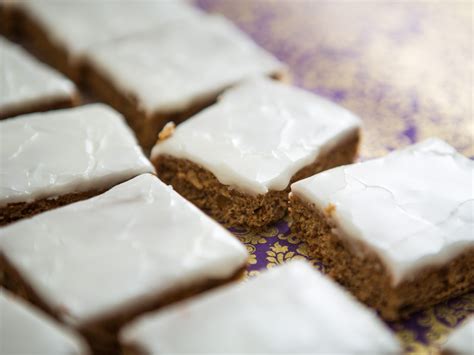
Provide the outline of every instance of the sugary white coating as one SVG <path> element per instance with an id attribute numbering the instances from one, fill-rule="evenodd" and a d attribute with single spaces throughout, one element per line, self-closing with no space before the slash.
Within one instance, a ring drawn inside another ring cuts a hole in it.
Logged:
<path id="1" fill-rule="evenodd" d="M 98 1 L 38 0 L 32 1 L 17 1 L 14 5 L 24 11 L 45 30 L 49 40 L 67 50 L 74 61 L 83 55 L 90 49 L 108 42 L 134 34 L 148 31 L 166 23 L 181 19 L 197 17 L 202 14 L 199 10 L 183 1 L 173 0 L 116 0 L 110 1 L 102 0 Z"/>
<path id="2" fill-rule="evenodd" d="M 0 229 L 0 251 L 46 304 L 54 310 L 58 311 L 63 319 L 73 325 L 81 325 L 122 311 L 158 298 L 168 292 L 175 291 L 212 279 L 226 280 L 246 264 L 247 256 L 246 248 L 226 230 L 151 174 L 143 174 L 96 197 L 47 212 Z"/>
<path id="3" fill-rule="evenodd" d="M 0 354 L 16 354 L 89 354 L 89 350 L 82 340 L 76 335 L 62 327 L 42 312 L 38 310 L 21 300 L 8 293 L 4 290 L 0 288 Z"/>
<path id="4" fill-rule="evenodd" d="M 459 329 L 455 329 L 446 342 L 443 346 L 443 350 L 449 351 L 453 355 L 470 355 L 474 354 L 474 318 L 472 315 L 465 323 L 460 326 Z"/>
<path id="5" fill-rule="evenodd" d="M 360 120 L 348 111 L 327 100 L 303 90 L 266 79 L 256 79 L 244 83 L 225 92 L 219 99 L 217 103 L 178 126 L 171 137 L 157 144 L 152 151 L 152 160 L 161 154 L 165 154 L 189 160 L 200 165 L 213 173 L 220 182 L 251 194 L 263 194 L 271 190 L 284 190 L 288 185 L 292 176 L 302 168 L 314 162 L 320 154 L 336 145 L 351 135 L 355 135 L 360 127 Z"/>
<path id="6" fill-rule="evenodd" d="M 93 104 L 69 109 L 24 115 L 0 121 L 0 205 L 16 202 L 30 202 L 42 198 L 53 198 L 65 194 L 105 188 L 124 181 L 142 173 L 155 171 L 140 149 L 132 132 L 125 123 L 123 117 L 109 107 L 101 104 Z"/>
<path id="7" fill-rule="evenodd" d="M 430 139 L 402 150 L 393 152 L 385 157 L 347 166 L 336 168 L 292 184 L 291 189 L 292 193 L 323 210 L 331 204 L 336 207 L 330 217 L 336 225 L 335 233 L 349 242 L 360 241 L 371 250 L 375 251 L 390 270 L 393 284 L 397 284 L 403 280 L 416 277 L 416 271 L 420 268 L 445 264 L 467 249 L 474 247 L 474 190 L 474 162 L 461 155 L 445 142 L 437 139 Z"/>
<path id="8" fill-rule="evenodd" d="M 382 354 L 401 353 L 401 348 L 395 337 L 375 313 L 358 302 L 339 286 L 315 270 L 307 262 L 295 261 L 276 267 L 247 282 L 224 287 L 188 301 L 177 304 L 161 311 L 144 315 L 121 330 L 120 338 L 121 344 L 134 344 L 147 353 L 154 354 L 202 353 L 240 353 L 268 354 L 273 353 L 302 354 Z"/>
<path id="9" fill-rule="evenodd" d="M 76 95 L 76 89 L 73 83 L 59 73 L 39 62 L 20 47 L 0 37 L 0 111 L 5 112 L 9 112 L 24 108 L 26 109 L 38 104 L 47 104 L 56 102 L 60 100 L 67 100 Z"/>
<path id="10" fill-rule="evenodd" d="M 153 31 L 95 48 L 89 52 L 87 58 L 100 73 L 106 76 L 118 90 L 137 99 L 138 106 L 147 113 L 162 112 L 172 112 L 185 109 L 200 101 L 212 99 L 227 87 L 249 77 L 274 74 L 283 70 L 283 65 L 267 52 L 260 48 L 249 38 L 223 17 L 213 15 L 173 22 L 162 26 Z"/>

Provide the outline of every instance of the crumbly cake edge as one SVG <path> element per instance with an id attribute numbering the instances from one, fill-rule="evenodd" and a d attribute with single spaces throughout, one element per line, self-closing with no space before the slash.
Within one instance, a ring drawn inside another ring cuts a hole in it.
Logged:
<path id="1" fill-rule="evenodd" d="M 294 182 L 328 169 L 338 166 L 351 163 L 357 154 L 360 137 L 359 129 L 327 152 L 322 153 L 314 162 L 304 167 L 294 174 L 286 189 L 279 191 L 271 190 L 265 194 L 251 195 L 219 182 L 213 173 L 190 160 L 178 158 L 165 154 L 157 156 L 152 161 L 156 168 L 158 177 L 167 184 L 172 185 L 175 190 L 197 206 L 205 211 L 218 221 L 230 226 L 240 226 L 249 227 L 257 231 L 283 218 L 287 214 L 289 186 Z"/>
<path id="2" fill-rule="evenodd" d="M 353 241 L 349 242 L 335 233 L 336 227 L 330 218 L 333 208 L 328 208 L 324 211 L 319 210 L 316 206 L 293 192 L 290 197 L 289 215 L 292 232 L 307 244 L 310 256 L 320 260 L 323 264 L 328 275 L 352 292 L 360 301 L 377 310 L 383 318 L 389 321 L 394 321 L 407 318 L 414 312 L 428 308 L 438 303 L 474 290 L 474 270 L 468 266 L 474 264 L 474 248 L 470 248 L 445 265 L 421 268 L 414 278 L 405 280 L 394 286 L 389 269 L 375 251 L 361 241 Z"/>

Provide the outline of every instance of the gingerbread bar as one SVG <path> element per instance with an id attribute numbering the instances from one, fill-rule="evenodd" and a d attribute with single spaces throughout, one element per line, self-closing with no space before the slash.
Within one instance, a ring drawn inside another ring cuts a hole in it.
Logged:
<path id="1" fill-rule="evenodd" d="M 12 295 L 3 289 L 0 289 L 0 350 L 2 354 L 66 354 L 85 355 L 89 354 L 89 349 L 83 340 L 75 333 L 54 321 L 44 313 Z"/>
<path id="2" fill-rule="evenodd" d="M 204 214 L 151 174 L 143 174 L 96 197 L 47 212 L 0 229 L 0 272 L 4 273 L 3 285 L 82 333 L 89 342 L 95 352 L 107 354 L 117 353 L 116 331 L 128 320 L 145 311 L 155 309 L 229 281 L 239 276 L 245 267 L 248 255 L 246 249 L 233 235 Z"/>
<path id="3" fill-rule="evenodd" d="M 85 74 L 87 83 L 96 95 L 125 115 L 129 123 L 136 133 L 140 143 L 146 151 L 150 150 L 156 142 L 159 132 L 168 121 L 180 122 L 206 106 L 214 102 L 218 94 L 228 87 L 246 78 L 262 75 L 280 77 L 284 72 L 284 65 L 255 44 L 229 21 L 216 15 L 192 18 L 163 25 L 152 32 L 144 33 L 97 47 L 87 53 Z"/>
<path id="4" fill-rule="evenodd" d="M 290 215 L 293 221 L 292 230 L 307 243 L 310 255 L 318 258 L 326 265 L 329 275 L 346 287 L 359 299 L 379 311 L 384 318 L 391 320 L 403 318 L 417 310 L 423 309 L 452 297 L 474 290 L 474 220 L 473 216 L 474 200 L 473 184 L 474 162 L 461 155 L 445 142 L 437 139 L 430 139 L 380 158 L 357 164 L 335 168 L 295 183 L 291 186 Z"/>
<path id="5" fill-rule="evenodd" d="M 119 334 L 124 353 L 133 355 L 193 353 L 214 354 L 234 353 L 245 354 L 272 354 L 276 353 L 299 354 L 402 354 L 402 349 L 396 338 L 374 312 L 358 302 L 335 283 L 312 268 L 308 262 L 294 261 L 285 265 L 276 267 L 245 283 L 227 286 L 190 300 L 179 303 L 160 311 L 144 315 L 125 327 Z"/>
<path id="6" fill-rule="evenodd" d="M 75 108 L 24 115 L 0 121 L 0 226 L 43 211 L 96 195 L 119 183 L 146 172 L 154 172 L 154 168 L 143 154 L 132 133 L 121 116 L 111 108 L 101 104 L 93 104 Z"/>
<path id="7" fill-rule="evenodd" d="M 18 1 L 14 3 L 14 20 L 20 34 L 24 39 L 33 44 L 35 51 L 43 60 L 65 73 L 75 81 L 81 81 L 81 59 L 88 50 L 97 46 L 134 34 L 148 31 L 162 24 L 189 17 L 198 17 L 202 12 L 183 1 L 142 0 L 86 1 L 60 1 L 37 0 L 33 1 Z"/>
<path id="8" fill-rule="evenodd" d="M 0 86 L 0 119 L 32 112 L 45 111 L 60 108 L 70 107 L 79 103 L 79 95 L 73 83 L 62 75 L 54 70 L 41 63 L 31 56 L 19 46 L 12 43 L 0 36 L 0 71 L 2 74 L 2 80 Z"/>
<path id="9" fill-rule="evenodd" d="M 169 137 L 158 142 L 152 152 L 151 158 L 156 167 L 158 176 L 189 200 L 212 215 L 218 220 L 231 225 L 242 225 L 259 228 L 282 218 L 286 213 L 290 183 L 323 170 L 352 162 L 357 151 L 359 136 L 360 120 L 348 111 L 322 98 L 297 88 L 266 79 L 255 79 L 242 84 L 225 92 L 219 99 L 217 103 L 178 126 Z"/>

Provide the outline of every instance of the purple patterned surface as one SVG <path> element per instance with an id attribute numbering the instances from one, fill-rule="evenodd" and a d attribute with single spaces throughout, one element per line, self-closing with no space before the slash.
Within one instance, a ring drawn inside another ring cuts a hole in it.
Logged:
<path id="1" fill-rule="evenodd" d="M 329 98 L 359 115 L 364 121 L 364 137 L 361 149 L 361 159 L 375 157 L 431 136 L 437 136 L 447 141 L 469 157 L 474 156 L 474 138 L 472 105 L 473 41 L 472 6 L 470 2 L 441 2 L 339 1 L 279 0 L 198 0 L 197 4 L 205 10 L 224 14 L 251 36 L 255 41 L 289 65 L 294 84 Z M 443 342 L 450 330 L 469 314 L 474 313 L 474 294 L 468 294 L 419 313 L 404 322 L 389 324 L 405 344 L 407 351 L 415 353 L 429 353 Z M 270 268 L 294 258 L 307 258 L 305 246 L 289 230 L 287 220 L 282 220 L 259 235 L 244 229 L 231 229 L 245 244 L 251 255 L 248 276 L 257 275 L 260 269 Z M 313 261 L 314 265 L 322 269 L 320 262 Z"/>

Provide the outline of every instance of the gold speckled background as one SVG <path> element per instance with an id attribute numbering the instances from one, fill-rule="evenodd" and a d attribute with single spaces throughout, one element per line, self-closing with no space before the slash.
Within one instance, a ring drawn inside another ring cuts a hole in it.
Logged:
<path id="1" fill-rule="evenodd" d="M 292 75 L 293 83 L 333 100 L 359 115 L 364 123 L 364 134 L 361 149 L 361 159 L 384 155 L 389 151 L 432 136 L 441 137 L 469 157 L 474 157 L 473 82 L 473 3 L 468 1 L 387 1 L 231 0 L 196 0 L 197 5 L 208 11 L 224 14 L 246 32 L 258 43 L 289 65 Z M 447 334 L 469 314 L 474 313 L 474 294 L 469 294 L 416 314 L 407 321 L 389 324 L 404 342 L 407 351 L 415 353 L 429 353 L 445 340 Z M 294 258 L 307 258 L 305 247 L 289 229 L 284 219 L 263 233 L 257 234 L 244 229 L 231 229 L 245 244 L 251 254 L 249 276 L 258 274 L 260 269 L 269 268 Z M 315 259 L 314 264 L 319 268 L 324 269 Z"/>

